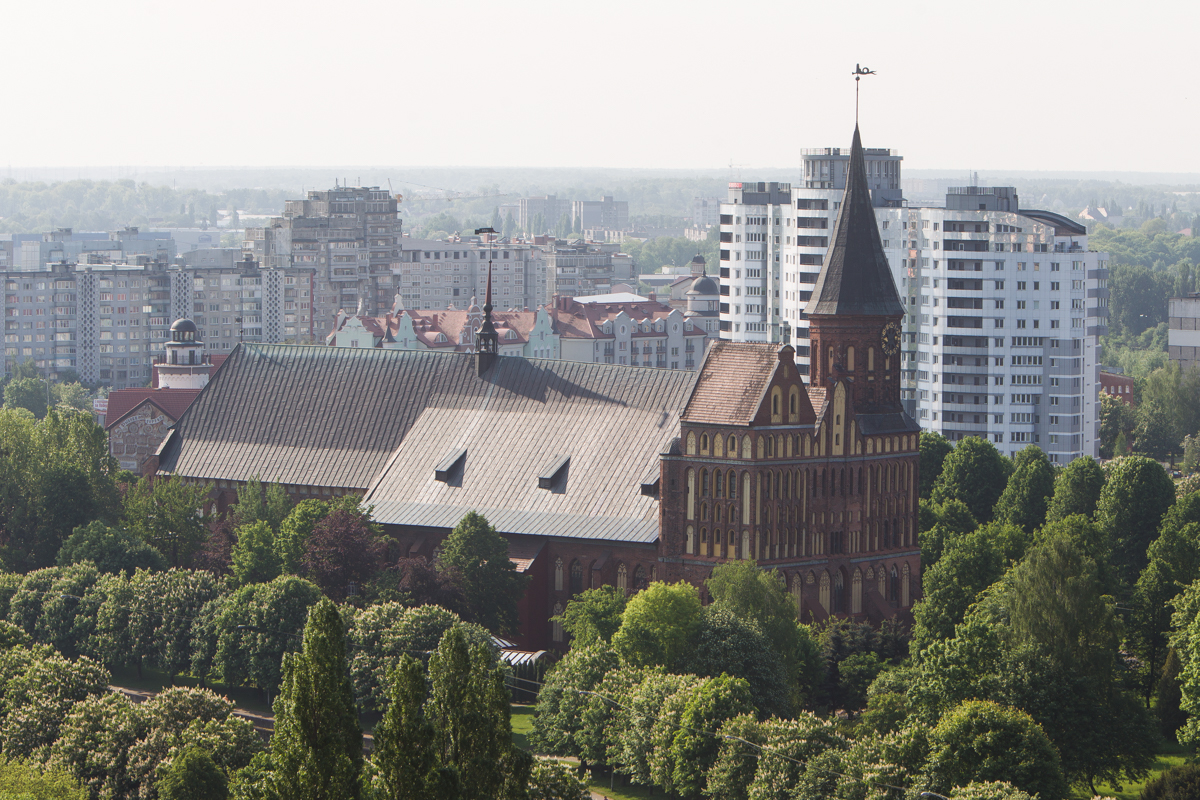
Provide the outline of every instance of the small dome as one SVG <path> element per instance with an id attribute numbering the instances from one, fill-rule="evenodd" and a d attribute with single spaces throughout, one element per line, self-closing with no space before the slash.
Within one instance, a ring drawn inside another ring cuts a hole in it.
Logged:
<path id="1" fill-rule="evenodd" d="M 175 321 L 170 327 L 170 331 L 189 332 L 195 333 L 198 329 L 196 325 L 191 319 L 186 318 L 182 318 Z"/>
<path id="2" fill-rule="evenodd" d="M 719 295 L 719 288 L 716 282 L 710 277 L 706 275 L 702 275 L 694 280 L 690 290 L 700 295 Z"/>

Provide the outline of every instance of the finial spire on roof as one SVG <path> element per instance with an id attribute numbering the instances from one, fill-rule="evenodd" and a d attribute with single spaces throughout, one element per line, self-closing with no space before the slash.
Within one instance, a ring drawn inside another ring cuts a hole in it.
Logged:
<path id="1" fill-rule="evenodd" d="M 887 259 L 884 253 L 866 175 L 865 160 L 859 130 L 856 123 L 851 150 L 845 190 L 828 251 L 811 298 L 804 311 L 809 314 L 830 315 L 901 316 L 904 312 Z"/>
<path id="2" fill-rule="evenodd" d="M 492 319 L 492 260 L 489 258 L 485 303 L 483 307 L 483 321 L 476 335 L 477 366 L 480 376 L 488 369 L 498 352 L 498 337 Z M 475 231 L 476 235 L 487 234 L 496 234 L 492 228 L 480 228 Z"/>
<path id="3" fill-rule="evenodd" d="M 860 65 L 856 63 L 856 68 L 853 74 L 855 76 L 856 86 L 856 104 L 855 108 L 856 112 L 856 128 L 859 120 L 859 83 L 863 75 L 874 75 L 876 72 Z"/>

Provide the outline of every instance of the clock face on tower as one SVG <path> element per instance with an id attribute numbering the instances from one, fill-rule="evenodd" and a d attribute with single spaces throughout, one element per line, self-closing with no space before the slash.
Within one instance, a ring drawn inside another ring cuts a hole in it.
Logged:
<path id="1" fill-rule="evenodd" d="M 883 328 L 881 339 L 881 344 L 883 352 L 888 356 L 894 355 L 898 350 L 900 342 L 900 330 L 899 325 L 895 322 L 890 322 Z"/>

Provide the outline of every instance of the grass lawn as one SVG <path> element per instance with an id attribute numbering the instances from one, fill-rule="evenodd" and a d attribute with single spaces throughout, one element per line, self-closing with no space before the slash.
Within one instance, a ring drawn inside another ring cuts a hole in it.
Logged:
<path id="1" fill-rule="evenodd" d="M 1195 760 L 1195 754 L 1189 749 L 1183 747 L 1175 742 L 1168 742 L 1162 746 L 1152 767 L 1146 782 L 1153 779 L 1171 767 L 1189 763 Z M 1135 800 L 1139 797 L 1145 782 L 1123 784 L 1122 791 L 1118 792 L 1107 784 L 1101 784 L 1097 786 L 1100 795 L 1106 797 L 1114 797 L 1120 800 Z M 1090 798 L 1090 793 L 1077 791 L 1073 796 L 1077 798 Z"/>
<path id="2" fill-rule="evenodd" d="M 635 785 L 622 785 L 623 776 L 616 776 L 614 788 L 610 789 L 607 775 L 600 778 L 589 781 L 589 789 L 594 792 L 611 800 L 644 800 L 648 798 L 664 798 L 668 796 L 660 790 L 656 792 L 653 788 Z"/>
<path id="3" fill-rule="evenodd" d="M 511 708 L 512 742 L 518 747 L 526 750 L 530 749 L 528 737 L 532 730 L 534 706 L 513 704 Z"/>

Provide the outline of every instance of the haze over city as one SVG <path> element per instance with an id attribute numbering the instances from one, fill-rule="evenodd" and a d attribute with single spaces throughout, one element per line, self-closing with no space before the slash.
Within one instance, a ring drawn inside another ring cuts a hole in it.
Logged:
<path id="1" fill-rule="evenodd" d="M 584 4 L 551 2 L 323 3 L 96 3 L 16 3 L 6 12 L 13 107 L 54 108 L 53 115 L 26 113 L 0 133 L 4 162 L 11 166 L 186 165 L 307 166 L 337 164 L 476 166 L 686 168 L 796 166 L 800 147 L 848 145 L 854 114 L 853 68 L 858 62 L 879 72 L 863 81 L 862 123 L 866 145 L 892 147 L 904 154 L 906 169 L 972 169 L 1200 172 L 1200 157 L 1189 139 L 1198 117 L 1187 74 L 1200 17 L 1196 3 L 1170 2 L 1135 11 L 1120 3 L 1007 3 L 999 7 L 960 3 L 750 4 L 668 2 Z"/>

